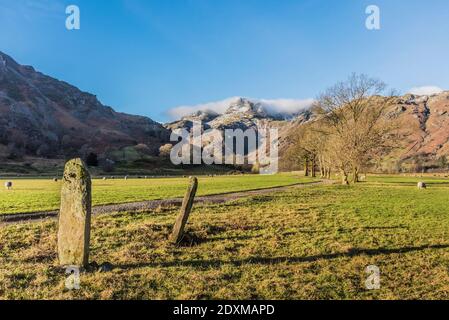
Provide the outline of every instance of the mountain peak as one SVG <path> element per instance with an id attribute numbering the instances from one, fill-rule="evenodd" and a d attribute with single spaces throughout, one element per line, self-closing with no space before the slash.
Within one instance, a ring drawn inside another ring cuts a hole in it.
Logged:
<path id="1" fill-rule="evenodd" d="M 261 117 L 266 117 L 268 116 L 263 107 L 260 103 L 253 102 L 250 100 L 246 98 L 239 98 L 233 103 L 232 103 L 225 113 L 226 114 L 232 114 L 239 113 L 256 116 Z"/>

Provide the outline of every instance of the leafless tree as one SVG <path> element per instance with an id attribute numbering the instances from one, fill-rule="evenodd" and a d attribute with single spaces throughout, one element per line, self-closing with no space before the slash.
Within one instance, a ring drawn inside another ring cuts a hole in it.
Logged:
<path id="1" fill-rule="evenodd" d="M 359 171 L 372 159 L 383 154 L 388 147 L 393 128 L 386 116 L 386 112 L 393 103 L 395 98 L 393 92 L 389 93 L 385 92 L 387 88 L 384 82 L 362 75 L 352 74 L 347 80 L 339 83 L 325 91 L 318 99 L 315 108 L 321 113 L 328 130 L 329 136 L 328 151 L 335 165 L 340 172 L 343 184 L 349 184 L 348 176 L 352 169 L 352 182 L 359 182 Z"/>

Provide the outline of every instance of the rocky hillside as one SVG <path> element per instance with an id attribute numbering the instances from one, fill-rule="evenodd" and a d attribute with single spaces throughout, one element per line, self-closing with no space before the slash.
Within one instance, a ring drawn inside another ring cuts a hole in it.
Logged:
<path id="1" fill-rule="evenodd" d="M 444 157 L 449 157 L 449 91 L 429 96 L 424 96 L 406 95 L 397 99 L 397 103 L 390 114 L 392 121 L 396 120 L 404 138 L 400 149 L 396 151 L 396 157 L 401 161 L 419 160 L 426 161 L 437 161 Z"/>
<path id="2" fill-rule="evenodd" d="M 12 157 L 24 155 L 43 157 L 65 157 L 90 152 L 101 154 L 111 150 L 117 150 L 124 147 L 142 144 L 154 149 L 156 155 L 158 147 L 169 139 L 169 131 L 159 124 L 146 117 L 136 116 L 115 112 L 112 108 L 102 105 L 94 95 L 83 92 L 73 86 L 45 75 L 36 71 L 31 66 L 22 66 L 5 54 L 0 52 L 0 155 Z"/>

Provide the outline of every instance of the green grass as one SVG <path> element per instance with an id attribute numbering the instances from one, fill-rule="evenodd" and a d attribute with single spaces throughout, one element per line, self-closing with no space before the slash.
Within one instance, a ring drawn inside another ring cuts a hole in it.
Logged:
<path id="1" fill-rule="evenodd" d="M 238 200 L 218 205 L 195 206 L 186 229 L 192 241 L 182 246 L 173 246 L 166 242 L 178 210 L 160 210 L 149 212 L 120 213 L 92 218 L 91 261 L 113 263 L 114 269 L 107 273 L 88 272 L 81 275 L 81 291 L 68 291 L 64 289 L 65 274 L 57 267 L 56 242 L 56 222 L 50 221 L 30 224 L 6 225 L 0 228 L 0 298 L 11 299 L 288 299 L 449 299 L 449 187 L 445 185 L 431 185 L 427 191 L 399 183 L 380 185 L 375 182 L 348 187 L 336 186 L 316 186 Z M 367 275 L 364 268 L 376 264 L 381 270 L 381 290 L 367 290 L 364 285 Z"/>
<path id="2" fill-rule="evenodd" d="M 93 180 L 93 205 L 101 205 L 180 197 L 184 196 L 188 183 L 188 178 L 133 179 L 124 180 L 123 178 L 118 180 Z M 19 179 L 13 180 L 14 190 L 3 189 L 4 181 L 0 181 L 0 214 L 19 213 L 54 210 L 59 208 L 61 182 L 55 182 L 50 179 L 39 179 L 33 180 Z M 199 177 L 199 184 L 198 195 L 207 195 L 288 185 L 297 183 L 313 181 L 312 179 L 301 177 L 294 174 L 279 174 L 271 176 L 254 175 L 234 176 Z"/>
<path id="3" fill-rule="evenodd" d="M 418 182 L 425 182 L 429 185 L 445 185 L 449 186 L 449 178 L 437 176 L 426 175 L 422 176 L 418 174 L 414 175 L 375 175 L 367 177 L 367 182 L 371 183 L 384 184 L 396 184 L 412 186 L 416 186 Z"/>

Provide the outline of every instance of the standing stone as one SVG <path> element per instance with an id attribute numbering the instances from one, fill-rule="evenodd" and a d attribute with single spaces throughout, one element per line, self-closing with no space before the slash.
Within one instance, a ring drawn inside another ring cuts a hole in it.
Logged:
<path id="1" fill-rule="evenodd" d="M 62 182 L 61 197 L 61 204 L 59 216 L 58 237 L 58 247 L 59 261 L 60 265 L 65 266 L 71 265 L 74 266 L 86 267 L 88 265 L 91 219 L 91 178 L 86 166 L 81 159 L 73 159 L 66 163 Z"/>
<path id="2" fill-rule="evenodd" d="M 184 197 L 180 213 L 177 218 L 176 222 L 174 226 L 173 231 L 170 237 L 170 241 L 175 244 L 180 242 L 184 234 L 184 229 L 190 214 L 193 204 L 198 185 L 198 181 L 196 177 L 190 177 L 190 181 L 189 186 L 187 192 Z"/>

